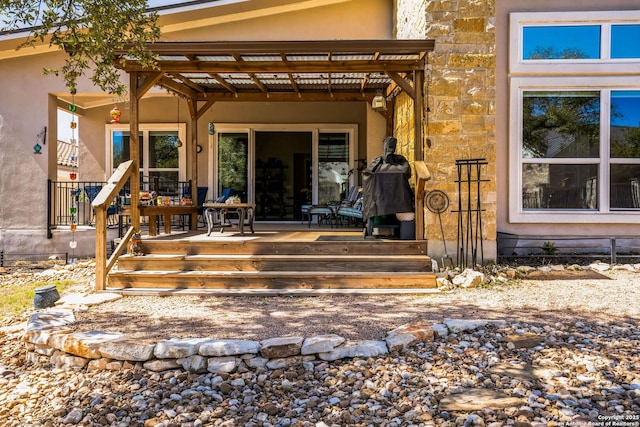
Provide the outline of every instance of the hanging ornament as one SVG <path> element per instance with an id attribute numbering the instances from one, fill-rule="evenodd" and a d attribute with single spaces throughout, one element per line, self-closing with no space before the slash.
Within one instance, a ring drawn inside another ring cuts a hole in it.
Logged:
<path id="1" fill-rule="evenodd" d="M 114 108 L 110 111 L 111 123 L 114 124 L 119 124 L 120 122 L 121 112 L 116 105 Z"/>
<path id="2" fill-rule="evenodd" d="M 72 253 L 70 260 L 70 264 L 75 264 L 76 260 L 75 255 L 75 250 L 77 247 L 77 241 L 75 237 L 75 233 L 77 229 L 78 219 L 78 204 L 80 193 L 79 183 L 76 183 L 76 188 L 74 192 L 72 204 L 70 208 L 70 230 L 72 234 L 71 239 L 69 243 Z M 71 103 L 69 107 L 72 117 L 70 124 L 71 134 L 70 142 L 77 150 L 77 146 L 75 136 L 75 130 L 77 127 L 76 115 L 77 107 L 75 103 L 75 89 L 71 93 Z M 70 157 L 72 168 L 70 175 L 70 179 L 75 182 L 78 177 L 77 168 L 77 152 L 74 152 Z"/>
<path id="3" fill-rule="evenodd" d="M 33 147 L 34 151 L 34 154 L 41 154 L 41 149 L 43 148 L 39 145 L 41 144 L 36 143 Z"/>

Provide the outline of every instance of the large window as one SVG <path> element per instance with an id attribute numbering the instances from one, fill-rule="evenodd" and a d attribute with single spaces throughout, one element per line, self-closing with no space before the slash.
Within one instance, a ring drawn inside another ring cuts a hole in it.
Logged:
<path id="1" fill-rule="evenodd" d="M 640 209 L 640 81 L 628 74 L 640 66 L 640 49 L 638 43 L 640 12 L 543 13 L 512 14 L 510 61 L 511 88 L 510 103 L 510 161 L 513 166 L 510 173 L 510 219 L 514 222 L 625 222 L 633 220 Z"/>
<path id="2" fill-rule="evenodd" d="M 181 141 L 185 141 L 185 124 L 174 125 L 168 124 L 148 124 L 140 126 L 139 138 L 140 148 L 139 161 L 141 178 L 143 182 L 149 182 L 156 178 L 165 181 L 182 181 L 186 179 L 185 147 Z M 107 169 L 113 172 L 121 163 L 130 159 L 130 133 L 128 125 L 107 125 L 108 150 L 107 157 L 111 163 Z"/>

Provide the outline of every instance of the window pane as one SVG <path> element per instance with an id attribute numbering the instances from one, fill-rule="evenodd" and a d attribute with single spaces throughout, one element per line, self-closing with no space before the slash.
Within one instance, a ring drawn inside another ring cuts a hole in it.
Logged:
<path id="1" fill-rule="evenodd" d="M 180 197 L 182 193 L 178 182 L 179 176 L 178 171 L 150 171 L 149 174 L 148 185 L 142 186 L 149 191 L 156 191 L 158 195 L 176 197 Z"/>
<path id="2" fill-rule="evenodd" d="M 149 134 L 149 168 L 179 168 L 178 138 L 178 131 L 151 131 Z"/>
<path id="3" fill-rule="evenodd" d="M 523 107 L 523 158 L 599 158 L 600 96 L 598 92 L 532 92 L 524 92 Z"/>
<path id="4" fill-rule="evenodd" d="M 324 133 L 319 135 L 318 160 L 318 203 L 324 204 L 338 203 L 346 197 L 348 191 L 349 151 L 349 145 L 348 134 L 344 133 Z"/>
<path id="5" fill-rule="evenodd" d="M 566 164 L 523 164 L 523 209 L 598 209 L 597 182 L 598 165 L 586 164 L 570 165 Z"/>
<path id="6" fill-rule="evenodd" d="M 640 158 L 640 91 L 612 91 L 611 96 L 611 110 L 610 149 L 612 158 Z"/>
<path id="7" fill-rule="evenodd" d="M 632 165 L 612 164 L 610 167 L 610 207 L 613 209 L 636 208 L 640 208 L 640 165 Z"/>
<path id="8" fill-rule="evenodd" d="M 613 25 L 611 28 L 611 58 L 640 58 L 640 45 L 637 40 L 640 40 L 640 25 Z"/>
<path id="9" fill-rule="evenodd" d="M 116 131 L 118 130 L 112 132 L 113 156 L 113 168 L 116 169 L 121 163 L 130 159 L 130 144 L 129 131 Z M 139 157 L 140 165 L 143 165 L 143 152 L 142 148 L 143 144 L 143 135 L 141 131 L 139 138 L 139 149 L 140 153 Z"/>
<path id="10" fill-rule="evenodd" d="M 234 194 L 240 197 L 242 202 L 247 202 L 247 181 L 248 135 L 245 133 L 221 133 L 218 138 L 218 194 L 221 195 L 224 189 L 229 188 L 234 189 Z"/>
<path id="11" fill-rule="evenodd" d="M 600 58 L 600 26 L 596 25 L 592 26 L 545 26 L 523 27 L 523 59 L 528 60 L 553 59 L 596 59 Z"/>

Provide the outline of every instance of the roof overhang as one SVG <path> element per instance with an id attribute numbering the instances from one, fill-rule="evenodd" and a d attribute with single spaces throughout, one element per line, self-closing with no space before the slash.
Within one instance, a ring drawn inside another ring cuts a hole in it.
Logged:
<path id="1" fill-rule="evenodd" d="M 331 100 L 352 101 L 371 100 L 379 90 L 389 97 L 396 91 L 403 90 L 413 97 L 413 71 L 425 70 L 427 55 L 434 47 L 434 40 L 313 40 L 309 41 L 232 41 L 210 42 L 160 42 L 149 44 L 148 48 L 157 56 L 157 69 L 143 68 L 137 61 L 129 59 L 126 50 L 117 51 L 117 67 L 127 72 L 139 72 L 141 87 L 149 88 L 156 86 L 196 101 L 327 101 Z"/>

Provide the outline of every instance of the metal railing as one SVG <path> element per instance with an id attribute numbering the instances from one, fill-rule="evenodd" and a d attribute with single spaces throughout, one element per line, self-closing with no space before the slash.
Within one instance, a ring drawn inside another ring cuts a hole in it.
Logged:
<path id="1" fill-rule="evenodd" d="M 637 263 L 640 259 L 640 237 L 628 236 L 537 236 L 515 235 L 499 232 L 497 241 L 498 257 L 498 263 L 560 263 L 565 264 L 598 259 L 603 260 L 608 260 L 611 264 L 632 262 Z"/>
<path id="2" fill-rule="evenodd" d="M 48 180 L 48 222 L 47 227 L 48 233 L 47 238 L 53 238 L 52 231 L 60 226 L 71 226 L 75 217 L 77 219 L 76 226 L 95 226 L 95 211 L 91 204 L 100 191 L 107 183 L 103 181 L 60 181 Z M 150 198 L 144 202 L 157 204 L 157 196 L 163 197 L 163 203 L 178 204 L 185 198 L 191 198 L 192 181 L 174 181 L 153 177 L 144 177 L 141 181 L 140 190 L 149 193 Z M 122 189 L 107 210 L 107 214 L 110 222 L 116 224 L 118 220 L 117 215 L 122 211 L 122 205 L 129 204 L 130 187 L 128 182 Z M 76 209 L 76 215 L 72 214 L 72 209 Z"/>

